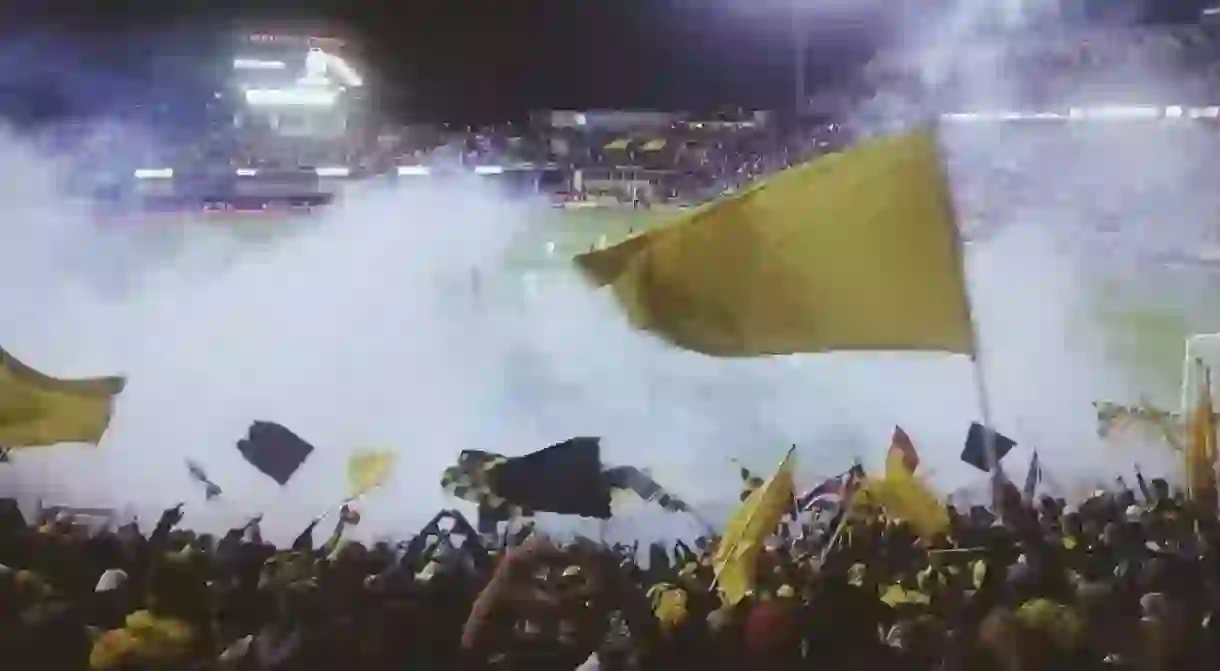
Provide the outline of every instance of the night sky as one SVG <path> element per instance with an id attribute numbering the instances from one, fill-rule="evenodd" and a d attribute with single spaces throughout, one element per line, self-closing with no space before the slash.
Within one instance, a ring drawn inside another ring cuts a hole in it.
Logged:
<path id="1" fill-rule="evenodd" d="M 154 87 L 170 98 L 185 98 L 192 88 L 207 88 L 210 74 L 201 62 L 220 62 L 222 37 L 238 30 L 331 32 L 349 39 L 371 67 L 366 73 L 384 111 L 395 118 L 468 122 L 522 118 L 529 109 L 639 108 L 705 110 L 731 105 L 762 109 L 790 108 L 793 97 L 792 24 L 785 0 L 311 0 L 271 2 L 266 0 L 6 0 L 0 6 L 0 95 L 35 91 L 47 100 L 37 103 L 46 114 L 79 113 L 87 92 L 104 92 L 112 99 L 143 96 Z M 887 0 L 807 0 L 818 9 L 806 15 L 808 89 L 845 80 L 895 29 Z M 1155 0 L 1158 16 L 1188 15 L 1207 0 Z M 1105 8 L 1141 0 L 1105 0 Z M 925 0 L 921 6 L 933 6 L 942 0 Z"/>

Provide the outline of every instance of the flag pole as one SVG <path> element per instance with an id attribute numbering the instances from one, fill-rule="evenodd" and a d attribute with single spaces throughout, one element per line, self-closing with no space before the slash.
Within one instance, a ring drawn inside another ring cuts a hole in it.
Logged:
<path id="1" fill-rule="evenodd" d="M 846 486 L 851 486 L 850 490 L 845 492 L 845 496 L 841 497 L 839 508 L 839 515 L 840 519 L 831 537 L 823 548 L 820 554 L 819 564 L 824 564 L 846 528 L 860 483 L 856 483 L 853 473 L 860 464 L 858 457 L 853 466 L 847 473 L 848 482 Z"/>
<path id="2" fill-rule="evenodd" d="M 840 507 L 840 519 L 831 537 L 821 551 L 819 561 L 819 565 L 824 565 L 830 554 L 845 530 L 850 516 L 852 503 L 854 502 L 854 493 L 851 496 L 843 500 Z"/>
<path id="3" fill-rule="evenodd" d="M 1000 503 L 999 473 L 993 417 L 989 390 L 986 380 L 984 366 L 980 360 L 977 333 L 977 327 L 975 328 L 976 351 L 972 359 L 973 370 L 980 415 L 984 430 L 984 462 L 990 473 L 993 492 L 993 501 L 996 507 L 997 516 L 1001 514 Z"/>
<path id="4" fill-rule="evenodd" d="M 1182 368 L 1182 377 L 1181 384 L 1179 413 L 1182 418 L 1188 418 L 1191 410 L 1191 393 L 1190 384 L 1192 376 L 1191 374 L 1196 365 L 1194 354 L 1195 335 L 1186 339 L 1185 346 L 1185 351 Z"/>
<path id="5" fill-rule="evenodd" d="M 961 234 L 959 214 L 950 187 L 950 176 L 943 149 L 940 143 L 940 126 L 938 118 L 931 123 L 937 145 L 937 164 L 944 186 L 943 195 L 953 228 L 958 265 L 961 271 L 964 300 L 973 340 L 973 350 L 971 357 L 974 381 L 979 407 L 979 414 L 984 430 L 983 440 L 984 462 L 991 476 L 992 496 L 996 514 L 1001 515 L 998 460 L 990 394 L 982 358 L 982 349 L 979 336 L 979 325 L 975 316 L 974 301 L 968 285 L 968 281 L 964 240 Z"/>

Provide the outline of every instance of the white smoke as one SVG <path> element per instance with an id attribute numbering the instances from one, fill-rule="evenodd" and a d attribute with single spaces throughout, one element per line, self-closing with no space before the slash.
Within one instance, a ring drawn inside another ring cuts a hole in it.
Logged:
<path id="1" fill-rule="evenodd" d="M 363 534 L 410 533 L 446 502 L 437 481 L 462 448 L 521 454 L 575 435 L 603 435 L 606 461 L 651 468 L 656 479 L 689 500 L 720 506 L 737 496 L 735 456 L 760 472 L 772 468 L 790 444 L 798 444 L 803 484 L 845 470 L 855 458 L 877 467 L 895 423 L 909 430 L 935 483 L 945 492 L 978 483 L 983 477 L 957 460 L 967 428 L 980 414 L 972 366 L 958 356 L 852 354 L 723 361 L 677 351 L 629 329 L 608 298 L 592 291 L 569 269 L 538 271 L 536 295 L 522 302 L 521 273 L 503 266 L 511 244 L 535 236 L 546 215 L 499 198 L 479 181 L 431 182 L 410 190 L 371 186 L 307 221 L 281 222 L 293 231 L 260 237 L 197 220 L 129 225 L 96 222 L 85 205 L 63 194 L 56 165 L 10 134 L 0 139 L 0 201 L 6 204 L 0 260 L 0 341 L 18 357 L 51 374 L 74 376 L 120 372 L 130 377 L 110 431 L 99 450 L 70 445 L 19 453 L 0 473 L 1 490 L 60 503 L 133 507 L 146 519 L 180 501 L 187 501 L 187 524 L 218 529 L 262 511 L 270 538 L 282 542 L 345 495 L 345 461 L 352 448 L 394 449 L 400 457 L 392 482 L 362 503 Z M 1044 466 L 1073 478 L 1105 479 L 1128 466 L 1098 445 L 1090 402 L 1138 392 L 1104 354 L 1104 338 L 1090 319 L 1089 238 L 1074 233 L 1100 190 L 1135 182 L 1128 170 L 1149 161 L 1169 164 L 1190 152 L 1190 140 L 1152 145 L 1116 135 L 1084 154 L 1054 140 L 1039 140 L 1035 156 L 1003 129 L 975 130 L 946 137 L 961 199 L 1002 197 L 1005 191 L 971 175 L 1004 166 L 1023 194 L 1051 193 L 1046 199 L 1023 197 L 987 209 L 993 228 L 967 251 L 995 428 L 1023 443 L 1005 464 L 1019 476 L 1032 446 L 1041 449 Z M 243 462 L 234 445 L 255 418 L 283 423 L 319 448 L 283 489 Z M 941 78 L 954 46 L 975 41 L 967 8 L 948 21 L 907 37 L 938 44 L 922 71 Z M 613 522 L 645 535 L 694 526 L 658 513 Z M 210 505 L 187 475 L 185 458 L 199 460 L 226 494 Z M 1002 87 L 1005 70 L 994 62 L 962 76 L 988 95 Z M 1153 204 L 1174 186 L 1169 179 L 1140 199 Z M 472 269 L 483 279 L 478 297 L 472 287 Z"/>
<path id="2" fill-rule="evenodd" d="M 272 224 L 298 229 L 263 239 L 238 230 L 268 223 L 210 224 L 206 221 L 100 222 L 55 188 L 54 172 L 11 137 L 0 146 L 0 163 L 23 178 L 0 187 L 12 215 L 5 220 L 0 341 L 20 358 L 54 375 L 75 376 L 121 372 L 130 377 L 110 431 L 99 450 L 67 445 L 19 453 L 3 473 L 5 487 L 55 503 L 133 507 L 146 519 L 178 501 L 187 501 L 190 524 L 215 529 L 262 511 L 270 537 L 283 541 L 345 495 L 345 462 L 352 448 L 393 449 L 401 455 L 393 482 L 364 502 L 364 533 L 409 532 L 444 504 L 438 476 L 462 448 L 520 454 L 575 435 L 603 435 L 606 461 L 651 468 L 656 478 L 682 496 L 720 511 L 738 492 L 733 456 L 764 472 L 794 443 L 799 445 L 804 481 L 843 471 L 856 457 L 876 466 L 894 423 L 914 435 L 936 479 L 948 487 L 979 478 L 955 459 L 977 405 L 968 361 L 939 355 L 837 355 L 722 361 L 677 351 L 629 329 L 607 296 L 596 294 L 568 268 L 540 271 L 533 299 L 521 301 L 520 272 L 502 267 L 511 243 L 533 236 L 544 213 L 500 200 L 479 181 L 434 182 L 412 190 L 368 189 L 312 219 Z M 994 258 L 975 274 L 998 418 L 1028 417 L 1062 436 L 1055 412 L 1091 397 L 1083 384 L 1062 380 L 1064 353 L 1029 335 L 1031 318 L 1058 339 L 1066 309 L 1046 310 L 1034 299 L 1070 293 L 1068 270 L 1049 268 L 1043 240 L 1032 234 L 1003 244 L 1028 249 L 1027 256 Z M 233 445 L 255 418 L 282 422 L 319 448 L 284 489 L 246 465 Z M 219 501 L 206 505 L 183 463 L 197 459 L 227 492 Z M 691 522 L 656 514 L 630 517 L 641 533 L 698 528 Z M 1021 259 L 1036 254 L 1044 266 L 1018 295 L 1010 289 Z M 476 298 L 470 277 L 477 267 L 485 287 Z"/>
<path id="3" fill-rule="evenodd" d="M 1217 315 L 1205 308 L 1199 296 L 1215 283 L 1199 271 L 1169 270 L 1160 259 L 1165 254 L 1193 255 L 1216 241 L 1207 227 L 1220 203 L 1199 181 L 1214 153 L 1212 131 L 1193 122 L 1097 122 L 939 124 L 964 228 L 977 241 L 967 247 L 971 286 L 982 343 L 984 367 L 998 429 L 1041 451 L 1043 464 L 1062 481 L 1103 482 L 1139 461 L 1159 472 L 1173 472 L 1175 459 L 1160 445 L 1145 451 L 1120 451 L 1095 439 L 1091 401 L 1104 399 L 1137 404 L 1143 398 L 1174 407 L 1183 331 L 1215 328 Z M 1201 77 L 1176 66 L 1172 37 L 1163 31 L 1133 26 L 1067 26 L 1058 21 L 1054 2 L 1026 2 L 998 23 L 995 4 L 962 1 L 935 18 L 923 14 L 904 24 L 887 64 L 875 64 L 869 74 L 882 82 L 877 95 L 860 107 L 858 123 L 869 129 L 895 118 L 916 119 L 948 112 L 1067 112 L 1070 106 L 1212 104 L 1201 98 Z M 921 104 L 909 103 L 912 80 L 927 93 Z M 1076 67 L 1067 64 L 1074 59 L 1091 60 L 1102 52 L 1107 60 Z M 906 70 L 906 78 L 884 79 L 897 66 Z M 1098 319 L 1102 311 L 1118 311 L 1122 317 Z"/>
<path id="4" fill-rule="evenodd" d="M 20 452 L 3 474 L 5 490 L 55 503 L 133 507 L 146 519 L 178 501 L 186 500 L 192 525 L 219 527 L 263 511 L 271 537 L 283 540 L 345 495 L 345 461 L 352 447 L 387 448 L 401 454 L 393 483 L 364 502 L 366 532 L 410 532 L 443 503 L 438 477 L 461 449 L 474 448 L 520 454 L 578 434 L 604 436 L 606 461 L 650 467 L 661 481 L 691 500 L 735 496 L 735 472 L 728 457 L 741 456 L 767 469 L 792 441 L 810 445 L 819 426 L 838 420 L 836 412 L 820 412 L 838 382 L 782 362 L 719 362 L 673 351 L 629 330 L 611 305 L 566 269 L 544 276 L 536 298 L 522 305 L 518 275 L 501 267 L 509 245 L 540 213 L 500 201 L 477 181 L 435 182 L 421 190 L 370 189 L 311 220 L 281 223 L 301 229 L 259 241 L 205 221 L 102 222 L 56 188 L 56 172 L 10 135 L 0 145 L 0 163 L 15 177 L 0 188 L 10 216 L 4 221 L 0 338 L 16 356 L 53 375 L 76 376 L 121 372 L 130 380 L 101 449 L 66 446 Z M 255 418 L 283 422 L 319 448 L 288 486 L 282 489 L 244 463 L 233 445 Z M 206 506 L 183 465 L 187 457 L 199 461 L 227 494 Z M 489 286 L 476 301 L 470 277 L 476 267 Z M 839 455 L 828 468 L 845 468 L 848 457 Z"/>

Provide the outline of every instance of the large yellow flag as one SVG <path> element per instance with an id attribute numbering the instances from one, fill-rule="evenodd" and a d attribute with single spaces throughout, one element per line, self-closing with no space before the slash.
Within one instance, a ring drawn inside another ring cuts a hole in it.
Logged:
<path id="1" fill-rule="evenodd" d="M 795 461 L 794 448 L 788 452 L 776 473 L 741 504 L 728 523 L 713 560 L 716 582 L 726 602 L 730 604 L 737 604 L 753 590 L 757 560 L 766 540 L 774 533 L 783 515 L 793 507 Z"/>
<path id="2" fill-rule="evenodd" d="M 22 363 L 0 347 L 0 447 L 13 448 L 44 446 L 67 442 L 98 444 L 108 426 L 114 397 L 123 390 L 125 379 L 117 377 L 68 380 L 47 376 Z"/>
<path id="3" fill-rule="evenodd" d="M 1190 421 L 1189 441 L 1186 453 L 1186 467 L 1189 492 L 1192 499 L 1214 506 L 1216 502 L 1216 492 L 1217 486 L 1215 469 L 1217 461 L 1217 454 L 1215 417 L 1212 400 L 1210 371 L 1200 361 L 1195 364 L 1204 368 L 1200 379 L 1195 408 Z"/>
<path id="4" fill-rule="evenodd" d="M 396 461 L 396 454 L 389 451 L 358 450 L 352 453 L 348 461 L 348 497 L 355 498 L 361 496 L 382 485 L 389 479 Z"/>
<path id="5" fill-rule="evenodd" d="M 598 285 L 609 285 L 632 324 L 683 348 L 717 356 L 750 356 L 838 350 L 935 350 L 972 354 L 974 341 L 966 295 L 958 234 L 934 136 L 926 132 L 872 141 L 843 154 L 829 156 L 782 172 L 763 184 L 690 213 L 670 225 L 576 258 L 577 265 Z"/>

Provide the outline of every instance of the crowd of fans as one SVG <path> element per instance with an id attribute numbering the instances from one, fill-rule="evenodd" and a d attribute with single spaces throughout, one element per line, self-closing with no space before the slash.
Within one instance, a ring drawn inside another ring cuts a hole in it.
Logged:
<path id="1" fill-rule="evenodd" d="M 676 120 L 666 125 L 620 130 L 589 128 L 556 128 L 509 124 L 476 128 L 437 128 L 405 134 L 393 146 L 393 163 L 440 169 L 468 169 L 491 166 L 513 169 L 545 166 L 560 176 L 549 181 L 550 190 L 578 198 L 607 191 L 630 202 L 638 185 L 645 185 L 651 199 L 684 202 L 703 200 L 739 188 L 761 176 L 846 144 L 844 129 L 838 124 L 823 122 L 780 130 L 776 125 L 739 117 L 730 119 L 715 117 L 707 121 Z M 574 182 L 573 175 L 580 170 L 582 179 Z M 595 186 L 614 182 L 614 188 Z"/>
<path id="2" fill-rule="evenodd" d="M 773 124 L 723 119 L 699 122 L 683 121 L 614 131 L 591 128 L 559 128 L 530 124 L 504 124 L 475 127 L 418 124 L 337 138 L 282 137 L 224 128 L 189 142 L 163 142 L 149 134 L 142 143 L 124 128 L 89 129 L 76 155 L 89 158 L 89 166 L 140 168 L 172 168 L 178 177 L 196 174 L 270 173 L 288 170 L 346 169 L 353 178 L 395 174 L 400 167 L 425 169 L 434 174 L 493 169 L 518 176 L 527 189 L 577 198 L 600 195 L 607 190 L 629 203 L 643 184 L 652 200 L 703 201 L 811 156 L 846 144 L 841 127 L 830 123 L 780 130 Z M 613 182 L 611 189 L 595 186 Z M 581 170 L 583 179 L 573 178 Z"/>
<path id="3" fill-rule="evenodd" d="M 528 528 L 497 538 L 479 535 L 458 512 L 444 511 L 402 545 L 343 543 L 344 528 L 359 521 L 353 510 L 342 513 L 329 541 L 316 548 L 310 526 L 290 548 L 275 548 L 260 539 L 257 519 L 218 538 L 186 531 L 190 508 L 169 508 L 146 536 L 135 524 L 92 533 L 63 515 L 29 526 L 8 510 L 0 541 L 0 654 L 17 668 L 41 669 L 512 669 L 817 668 L 850 669 L 1204 669 L 1220 663 L 1220 529 L 1213 506 L 1172 493 L 1166 481 L 1140 478 L 1137 492 L 1120 485 L 1077 504 L 1003 489 L 998 516 L 984 507 L 950 511 L 950 532 L 935 538 L 920 538 L 907 523 L 874 509 L 839 513 L 826 524 L 784 523 L 758 559 L 755 588 L 747 599 L 729 606 L 716 594 L 711 558 L 719 539 L 710 536 L 643 548 L 581 540 L 561 545 Z"/>

